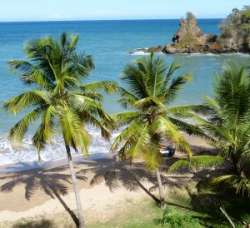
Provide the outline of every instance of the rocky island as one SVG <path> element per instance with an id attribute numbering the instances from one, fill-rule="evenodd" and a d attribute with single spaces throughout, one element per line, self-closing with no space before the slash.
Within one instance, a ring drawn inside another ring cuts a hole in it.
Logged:
<path id="1" fill-rule="evenodd" d="M 234 9 L 230 15 L 224 20 L 220 26 L 220 34 L 210 34 L 204 33 L 198 25 L 197 20 L 192 13 L 187 13 L 186 19 L 181 19 L 180 22 L 179 28 L 173 36 L 171 44 L 149 48 L 139 49 L 135 51 L 153 52 L 162 52 L 167 54 L 186 53 L 217 53 L 215 54 L 240 52 L 245 53 L 250 53 L 250 6 L 245 6 L 242 10 Z"/>

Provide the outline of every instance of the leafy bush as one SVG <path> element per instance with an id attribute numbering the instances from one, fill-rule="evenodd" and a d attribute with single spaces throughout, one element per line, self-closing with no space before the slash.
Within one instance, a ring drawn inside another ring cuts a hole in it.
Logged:
<path id="1" fill-rule="evenodd" d="M 244 48 L 245 47 L 249 52 L 250 48 L 249 44 L 250 32 L 250 6 L 246 6 L 241 10 L 235 9 L 234 8 L 232 12 L 225 20 L 221 25 L 221 31 L 222 33 L 220 37 L 220 42 L 222 45 L 225 44 L 227 39 L 233 39 L 233 44 L 238 46 L 236 47 L 240 48 Z"/>
<path id="2" fill-rule="evenodd" d="M 197 156 L 193 156 L 190 160 L 185 159 L 187 160 L 182 159 L 177 161 L 170 166 L 169 171 L 170 172 L 174 172 L 183 169 L 196 168 L 194 169 L 205 168 L 209 168 L 218 166 L 222 165 L 225 161 L 223 157 L 218 155 L 195 155 Z"/>
<path id="3" fill-rule="evenodd" d="M 177 211 L 172 209 L 168 209 L 164 211 L 163 216 L 160 220 L 160 222 L 159 223 L 165 227 L 177 228 L 181 227 L 190 228 L 201 228 L 202 226 L 197 218 L 191 217 L 193 216 L 189 214 L 185 214 L 184 212 Z"/>
<path id="4" fill-rule="evenodd" d="M 22 221 L 17 223 L 12 227 L 15 228 L 55 228 L 55 227 L 51 221 L 44 219 L 43 219 L 39 221 Z"/>

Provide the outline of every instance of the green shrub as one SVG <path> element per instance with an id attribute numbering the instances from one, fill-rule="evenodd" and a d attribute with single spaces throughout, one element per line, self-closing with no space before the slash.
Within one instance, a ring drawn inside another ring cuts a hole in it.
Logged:
<path id="1" fill-rule="evenodd" d="M 164 226 L 165 227 L 177 228 L 181 227 L 190 228 L 201 228 L 202 226 L 199 221 L 198 219 L 193 217 L 189 214 L 171 209 L 172 210 L 169 209 L 165 210 L 161 219 L 160 220 L 160 224 Z"/>
<path id="2" fill-rule="evenodd" d="M 21 221 L 17 223 L 14 226 L 13 224 L 13 228 L 55 228 L 55 226 L 53 224 L 50 220 L 42 219 L 43 220 L 35 221 Z"/>

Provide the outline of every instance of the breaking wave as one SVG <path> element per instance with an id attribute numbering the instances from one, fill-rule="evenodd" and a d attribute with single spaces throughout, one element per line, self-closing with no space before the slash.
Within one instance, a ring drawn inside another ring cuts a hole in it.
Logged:
<path id="1" fill-rule="evenodd" d="M 33 162 L 38 161 L 38 156 L 37 152 L 35 148 L 32 144 L 31 136 L 27 136 L 23 141 L 22 147 L 17 149 L 12 147 L 8 139 L 7 135 L 2 135 L 4 136 L 0 136 L 0 162 L 1 166 L 4 165 L 15 164 L 13 163 Z M 43 151 L 41 151 L 41 155 L 42 161 L 52 161 L 66 158 L 64 143 L 62 137 L 57 136 L 53 139 L 52 143 L 47 145 Z M 110 142 L 102 138 L 101 134 L 99 130 L 93 127 L 88 127 L 89 133 L 91 137 L 91 145 L 89 149 L 89 154 L 91 155 L 104 154 L 108 154 L 110 150 L 110 146 L 111 146 Z M 72 151 L 73 155 L 77 153 Z M 114 133 L 113 137 L 117 134 Z"/>

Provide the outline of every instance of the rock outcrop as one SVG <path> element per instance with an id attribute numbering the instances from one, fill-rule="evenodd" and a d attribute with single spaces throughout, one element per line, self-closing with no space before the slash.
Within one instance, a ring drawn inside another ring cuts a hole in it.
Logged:
<path id="1" fill-rule="evenodd" d="M 242 52 L 246 52 L 250 53 L 250 6 L 245 6 L 242 10 L 234 9 L 233 8 L 232 12 L 221 25 L 220 27 L 221 31 L 221 35 L 219 37 L 217 41 L 222 47 L 224 49 L 229 49 L 236 50 Z"/>
<path id="2" fill-rule="evenodd" d="M 178 53 L 217 53 L 228 52 L 232 50 L 224 50 L 220 43 L 218 42 L 218 38 L 216 35 L 204 33 L 198 25 L 195 17 L 192 13 L 188 13 L 186 19 L 181 19 L 180 22 L 180 26 L 178 30 L 174 36 L 173 35 L 172 43 L 165 46 L 162 50 L 165 53 L 171 54 Z"/>
<path id="3" fill-rule="evenodd" d="M 221 35 L 208 34 L 204 33 L 198 25 L 195 16 L 191 13 L 187 13 L 186 19 L 181 19 L 179 28 L 172 38 L 172 43 L 167 45 L 148 48 L 140 49 L 140 51 L 149 52 L 163 52 L 167 54 L 184 53 L 217 53 L 215 54 L 226 53 L 239 52 L 250 53 L 250 7 L 248 6 L 242 10 L 238 10 L 234 9 L 232 12 L 222 24 L 221 27 Z"/>

